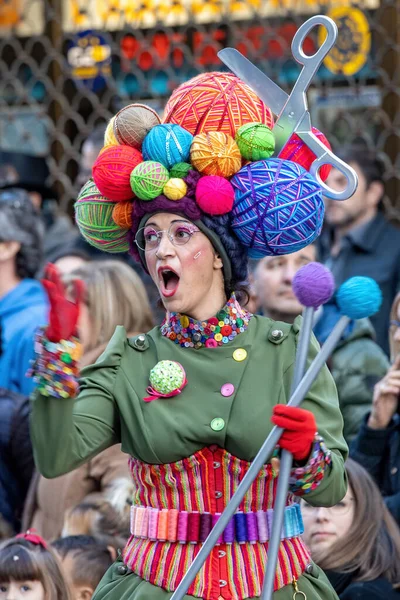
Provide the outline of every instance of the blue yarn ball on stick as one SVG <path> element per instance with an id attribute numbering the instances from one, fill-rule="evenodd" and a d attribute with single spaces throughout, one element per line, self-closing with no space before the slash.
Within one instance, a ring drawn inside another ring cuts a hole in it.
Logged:
<path id="1" fill-rule="evenodd" d="M 142 145 L 142 152 L 144 160 L 151 160 L 159 162 L 169 169 L 178 163 L 183 162 L 189 162 L 190 150 L 191 144 L 193 140 L 193 135 L 177 124 L 161 124 L 152 128 L 146 136 Z"/>
<path id="2" fill-rule="evenodd" d="M 320 235 L 324 214 L 324 205 L 321 188 L 314 177 L 297 163 L 276 158 L 254 162 L 245 166 L 230 179 L 235 191 L 235 200 L 232 212 L 232 227 L 239 239 L 246 248 L 250 257 L 257 259 L 265 256 L 289 254 L 300 250 L 314 241 Z"/>
<path id="3" fill-rule="evenodd" d="M 352 319 L 359 319 L 368 317 L 378 312 L 382 303 L 382 293 L 378 284 L 372 278 L 360 276 L 356 276 L 351 278 L 342 284 L 336 294 L 337 303 L 342 314 L 347 316 Z"/>

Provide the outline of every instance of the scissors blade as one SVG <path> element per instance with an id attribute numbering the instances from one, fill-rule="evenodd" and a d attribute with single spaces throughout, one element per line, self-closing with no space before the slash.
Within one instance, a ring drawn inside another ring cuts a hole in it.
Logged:
<path id="1" fill-rule="evenodd" d="M 233 48 L 226 48 L 218 52 L 218 56 L 223 63 L 238 77 L 252 89 L 257 95 L 272 111 L 275 115 L 279 116 L 290 96 L 276 84 L 266 75 L 237 50 Z"/>

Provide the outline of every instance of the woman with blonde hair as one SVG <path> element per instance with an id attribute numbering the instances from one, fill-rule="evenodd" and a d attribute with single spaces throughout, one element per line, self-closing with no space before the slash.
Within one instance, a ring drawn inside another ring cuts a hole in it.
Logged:
<path id="1" fill-rule="evenodd" d="M 392 306 L 389 333 L 389 340 L 391 355 L 391 365 L 385 376 L 374 386 L 373 402 L 370 413 L 366 417 L 350 450 L 351 457 L 361 464 L 375 480 L 383 496 L 387 507 L 400 526 L 400 408 L 399 404 L 400 394 L 400 292 L 395 298 Z"/>
<path id="2" fill-rule="evenodd" d="M 146 291 L 138 275 L 127 265 L 119 261 L 110 260 L 91 262 L 83 265 L 62 278 L 68 293 L 73 297 L 73 291 L 78 281 L 84 290 L 78 324 L 79 335 L 83 346 L 83 354 L 79 365 L 83 367 L 96 361 L 103 352 L 118 325 L 122 325 L 131 336 L 147 331 L 153 326 L 153 319 Z M 116 479 L 123 478 L 130 479 L 126 456 L 120 450 L 119 444 L 105 450 L 85 464 L 66 475 L 50 480 L 37 474 L 33 478 L 25 505 L 23 520 L 23 529 L 34 527 L 47 539 L 53 539 L 60 536 L 63 526 L 65 511 L 86 500 L 92 501 L 101 499 Z"/>

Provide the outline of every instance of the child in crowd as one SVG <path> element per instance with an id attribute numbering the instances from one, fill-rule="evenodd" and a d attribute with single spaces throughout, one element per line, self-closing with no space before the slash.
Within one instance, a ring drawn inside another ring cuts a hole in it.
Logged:
<path id="1" fill-rule="evenodd" d="M 113 547 L 108 547 L 91 536 L 79 535 L 75 536 L 70 536 L 58 539 L 52 545 L 59 555 L 62 562 L 64 572 L 73 590 L 74 600 L 90 600 L 96 588 L 104 574 L 111 565 L 115 557 L 115 551 Z"/>
<path id="2" fill-rule="evenodd" d="M 49 548 L 44 540 L 31 532 L 12 538 L 0 545 L 0 600 L 72 600 L 71 592 L 64 578 L 60 564 L 54 552 Z"/>

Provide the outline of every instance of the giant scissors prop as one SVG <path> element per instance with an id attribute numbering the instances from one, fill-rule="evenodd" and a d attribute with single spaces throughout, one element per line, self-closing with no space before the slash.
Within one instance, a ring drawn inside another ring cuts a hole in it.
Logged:
<path id="1" fill-rule="evenodd" d="M 295 132 L 317 157 L 312 164 L 310 171 L 316 178 L 326 197 L 338 200 L 345 200 L 352 196 L 357 186 L 357 176 L 354 170 L 327 148 L 315 135 L 312 131 L 311 121 L 307 103 L 306 92 L 314 76 L 324 59 L 335 43 L 338 32 L 335 22 L 327 16 L 317 15 L 307 20 L 298 30 L 293 38 L 291 48 L 294 59 L 303 67 L 290 95 L 283 90 L 239 52 L 233 48 L 226 48 L 217 53 L 220 60 L 237 76 L 249 86 L 272 111 L 278 117 L 273 130 L 276 142 L 275 155 L 278 155 L 292 135 Z M 329 164 L 341 171 L 347 179 L 346 188 L 340 191 L 333 190 L 322 181 L 319 174 L 320 167 Z M 304 53 L 303 44 L 312 29 L 317 26 L 324 26 L 327 31 L 327 37 L 314 55 L 309 56 Z"/>

